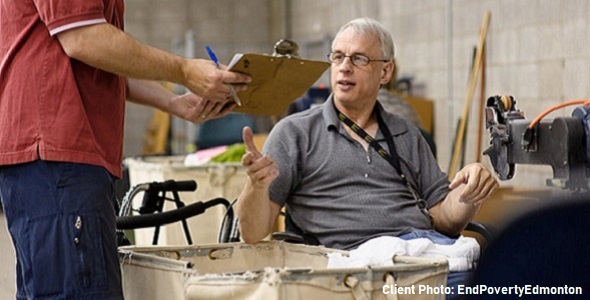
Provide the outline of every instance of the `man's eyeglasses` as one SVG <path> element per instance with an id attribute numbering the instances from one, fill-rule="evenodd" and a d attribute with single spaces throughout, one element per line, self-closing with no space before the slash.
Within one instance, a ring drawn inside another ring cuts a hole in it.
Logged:
<path id="1" fill-rule="evenodd" d="M 358 66 L 365 66 L 369 64 L 371 62 L 385 62 L 390 61 L 385 59 L 372 60 L 365 56 L 360 54 L 355 54 L 348 56 L 338 52 L 332 52 L 327 55 L 328 60 L 332 63 L 339 64 L 340 64 L 344 61 L 346 57 L 349 57 L 353 65 Z"/>

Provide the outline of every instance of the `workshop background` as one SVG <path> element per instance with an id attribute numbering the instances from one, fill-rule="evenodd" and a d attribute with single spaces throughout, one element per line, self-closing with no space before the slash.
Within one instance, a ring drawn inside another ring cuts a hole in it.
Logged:
<path id="1" fill-rule="evenodd" d="M 275 42 L 283 38 L 292 39 L 300 45 L 302 58 L 324 60 L 332 39 L 341 25 L 356 17 L 367 16 L 382 22 L 394 35 L 399 76 L 412 78 L 414 95 L 431 99 L 434 104 L 433 130 L 441 168 L 446 172 L 449 168 L 456 129 L 464 108 L 473 56 L 485 12 L 490 11 L 491 15 L 486 44 L 485 95 L 514 95 L 519 108 L 524 111 L 527 118 L 532 119 L 552 105 L 574 99 L 587 99 L 590 95 L 590 12 L 588 0 L 518 0 L 421 0 L 411 1 L 379 0 L 258 0 L 243 1 L 221 0 L 216 1 L 194 0 L 126 0 L 126 30 L 142 42 L 183 55 L 189 54 L 206 59 L 205 45 L 210 44 L 216 51 L 222 62 L 229 62 L 234 53 L 244 52 L 270 53 Z M 128 103 L 124 155 L 133 156 L 142 154 L 146 128 L 152 117 L 151 109 Z M 479 84 L 470 111 L 466 135 L 465 163 L 476 161 L 477 142 L 483 151 L 489 146 L 489 135 L 486 129 L 478 142 Z M 515 178 L 501 184 L 508 186 L 543 187 L 552 174 L 549 166 L 518 165 Z M 172 143 L 184 139 L 190 141 L 192 134 L 178 130 L 173 134 Z M 571 115 L 571 108 L 553 112 L 548 118 Z M 319 82 L 330 85 L 327 71 Z M 172 151 L 179 153 L 186 151 L 185 147 L 178 147 Z M 489 166 L 488 156 L 482 156 L 482 162 Z M 193 40 L 193 46 L 187 47 L 187 40 Z"/>
<path id="2" fill-rule="evenodd" d="M 433 100 L 433 134 L 437 147 L 440 165 L 443 170 L 448 170 L 456 128 L 464 108 L 473 56 L 485 12 L 490 11 L 491 17 L 486 41 L 485 96 L 510 94 L 516 98 L 518 106 L 530 120 L 552 105 L 575 99 L 589 99 L 590 92 L 590 0 L 369 0 L 250 0 L 246 1 L 226 0 L 126 0 L 126 31 L 144 43 L 188 57 L 206 58 L 205 45 L 211 45 L 222 62 L 228 62 L 235 52 L 271 53 L 276 40 L 286 38 L 296 41 L 300 46 L 300 57 L 324 61 L 332 39 L 340 26 L 354 18 L 365 16 L 381 21 L 394 37 L 400 78 L 412 78 L 412 95 Z M 154 113 L 152 109 L 128 103 L 126 114 L 124 156 L 131 157 L 144 154 L 146 132 L 154 120 Z M 13 251 L 4 228 L 0 233 L 0 299 L 12 299 L 14 294 Z M 553 177 L 549 166 L 518 165 L 514 180 L 501 183 L 503 187 L 545 188 L 545 179 Z M 466 136 L 465 163 L 476 161 L 478 142 L 484 150 L 490 141 L 486 130 L 478 141 L 479 83 L 470 113 Z M 171 140 L 171 152 L 175 154 L 188 153 L 194 140 L 196 127 L 174 119 Z M 571 108 L 552 113 L 549 117 L 571 115 Z M 330 84 L 327 72 L 316 84 Z M 488 158 L 484 156 L 481 161 L 490 167 Z M 4 226 L 3 214 L 0 214 L 0 223 Z M 182 88 L 174 86 L 175 91 L 182 92 Z"/>

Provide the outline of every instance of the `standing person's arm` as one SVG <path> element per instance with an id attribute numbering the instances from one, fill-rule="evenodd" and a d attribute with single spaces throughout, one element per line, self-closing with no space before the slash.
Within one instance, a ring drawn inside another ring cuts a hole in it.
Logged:
<path id="1" fill-rule="evenodd" d="M 190 92 L 182 95 L 178 95 L 173 93 L 157 82 L 152 81 L 129 78 L 127 81 L 128 93 L 127 97 L 129 101 L 140 104 L 151 106 L 172 114 L 189 121 L 199 123 L 211 119 L 222 117 L 228 114 L 237 105 L 233 102 L 215 102 L 206 100 Z"/>
<path id="2" fill-rule="evenodd" d="M 208 60 L 198 59 L 186 59 L 158 49 L 142 44 L 124 32 L 109 24 L 103 23 L 95 25 L 75 28 L 58 33 L 57 36 L 66 54 L 71 57 L 94 67 L 124 76 L 133 78 L 168 81 L 184 85 L 192 92 L 205 99 L 217 102 L 225 102 L 231 95 L 227 84 L 243 84 L 249 82 L 250 78 L 245 75 L 216 69 L 216 64 Z"/>

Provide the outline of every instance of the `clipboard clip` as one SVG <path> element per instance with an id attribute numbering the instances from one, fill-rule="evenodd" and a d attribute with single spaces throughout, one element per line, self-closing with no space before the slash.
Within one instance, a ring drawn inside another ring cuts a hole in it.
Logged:
<path id="1" fill-rule="evenodd" d="M 275 44 L 273 48 L 274 50 L 272 56 L 276 57 L 299 58 L 299 47 L 297 43 L 291 40 L 287 39 L 281 39 Z"/>

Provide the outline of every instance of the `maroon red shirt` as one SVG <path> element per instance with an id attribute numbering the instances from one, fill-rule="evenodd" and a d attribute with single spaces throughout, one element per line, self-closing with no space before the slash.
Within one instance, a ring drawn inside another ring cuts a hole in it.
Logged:
<path id="1" fill-rule="evenodd" d="M 28 162 L 40 159 L 52 161 L 83 163 L 102 166 L 114 175 L 121 176 L 121 171 L 126 78 L 94 68 L 67 56 L 55 35 L 69 29 L 107 22 L 123 30 L 124 1 L 117 0 L 1 0 L 0 8 L 0 165 L 9 165 Z"/>

